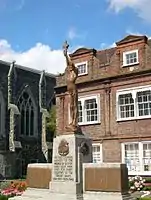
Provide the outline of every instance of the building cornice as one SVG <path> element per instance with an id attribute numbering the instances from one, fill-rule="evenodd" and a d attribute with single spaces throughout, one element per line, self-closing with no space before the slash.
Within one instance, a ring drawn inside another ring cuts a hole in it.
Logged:
<path id="1" fill-rule="evenodd" d="M 83 85 L 87 84 L 92 83 L 102 82 L 102 84 L 108 84 L 106 83 L 116 82 L 120 80 L 118 79 L 123 79 L 123 80 L 125 79 L 134 77 L 135 78 L 143 76 L 147 76 L 151 75 L 151 69 L 146 69 L 148 70 L 141 70 L 131 73 L 131 72 L 129 73 L 119 74 L 115 76 L 109 76 L 96 79 L 86 81 L 77 83 L 77 86 L 80 87 Z M 66 91 L 66 89 L 67 85 L 60 85 L 62 86 L 57 86 L 56 85 L 55 90 L 57 94 L 57 91 L 62 91 L 62 92 Z"/>

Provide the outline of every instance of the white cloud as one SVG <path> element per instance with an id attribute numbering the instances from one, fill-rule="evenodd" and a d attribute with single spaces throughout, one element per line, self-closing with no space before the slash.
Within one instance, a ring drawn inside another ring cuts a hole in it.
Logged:
<path id="1" fill-rule="evenodd" d="M 136 12 L 139 17 L 148 22 L 151 22 L 151 17 L 150 13 L 151 7 L 151 0 L 107 0 L 109 3 L 109 8 L 114 10 L 117 13 L 126 8 L 128 8 L 132 9 Z"/>
<path id="2" fill-rule="evenodd" d="M 128 30 L 127 28 L 126 33 L 130 35 L 135 35 L 140 36 L 145 35 L 145 34 L 137 31 L 133 31 L 129 29 Z M 151 36 L 146 34 L 146 35 L 148 38 L 149 39 L 151 39 Z"/>
<path id="3" fill-rule="evenodd" d="M 100 48 L 100 49 L 104 50 L 102 49 L 107 49 L 111 48 L 116 47 L 115 41 L 114 43 L 110 44 L 110 45 L 105 43 L 101 43 Z"/>
<path id="4" fill-rule="evenodd" d="M 77 35 L 75 28 L 71 27 L 68 32 L 68 38 L 72 40 L 73 39 L 77 37 L 78 37 L 78 33 Z"/>
<path id="5" fill-rule="evenodd" d="M 86 38 L 87 34 L 87 32 L 83 31 L 85 32 L 81 32 L 77 31 L 78 30 L 74 27 L 70 27 L 67 34 L 68 39 L 72 40 L 78 38 L 79 39 L 83 39 L 84 40 Z"/>
<path id="6" fill-rule="evenodd" d="M 125 34 L 134 35 L 140 36 L 145 35 L 137 31 L 132 31 L 131 29 L 127 29 L 126 32 L 127 33 Z"/>
<path id="7" fill-rule="evenodd" d="M 100 48 L 103 49 L 107 48 L 108 45 L 105 43 L 101 43 Z"/>
<path id="8" fill-rule="evenodd" d="M 40 43 L 38 43 L 34 46 L 28 50 L 23 52 L 19 52 L 12 49 L 11 45 L 7 42 L 9 41 L 2 39 L 4 40 L 0 40 L 0 60 L 12 62 L 14 59 L 16 62 L 16 64 L 22 65 L 28 67 L 37 69 L 42 70 L 46 70 L 47 72 L 54 73 L 60 73 L 64 72 L 65 66 L 65 59 L 63 55 L 62 49 L 52 50 L 50 47 L 50 46 Z"/>
<path id="9" fill-rule="evenodd" d="M 116 43 L 114 41 L 109 47 L 111 48 L 116 47 Z"/>
<path id="10" fill-rule="evenodd" d="M 0 11 L 7 12 L 12 12 L 13 10 L 13 12 L 22 10 L 25 5 L 25 1 L 27 0 L 17 0 L 13 1 L 7 0 L 0 0 Z"/>

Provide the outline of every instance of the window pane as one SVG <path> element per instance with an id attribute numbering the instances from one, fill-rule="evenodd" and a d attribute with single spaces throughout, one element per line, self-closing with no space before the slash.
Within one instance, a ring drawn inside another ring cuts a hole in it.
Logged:
<path id="1" fill-rule="evenodd" d="M 30 123 L 30 135 L 34 135 L 34 112 L 35 111 L 31 110 Z"/>
<path id="2" fill-rule="evenodd" d="M 29 112 L 27 108 L 26 113 L 26 135 L 29 135 Z"/>
<path id="3" fill-rule="evenodd" d="M 88 98 L 83 97 L 78 100 L 78 121 L 79 123 L 83 123 L 84 124 L 85 122 L 87 125 L 90 121 L 90 123 L 93 122 L 95 123 L 98 122 L 99 114 L 98 106 L 97 97 L 92 97 Z"/>
<path id="4" fill-rule="evenodd" d="M 125 55 L 126 59 L 126 64 L 132 64 L 135 63 L 133 64 L 137 63 L 138 59 L 137 57 L 137 53 L 135 52 L 131 53 L 128 53 Z"/>
<path id="5" fill-rule="evenodd" d="M 149 91 L 145 91 L 139 92 L 137 94 L 137 100 L 138 106 L 139 116 L 144 116 L 151 115 L 151 91 L 147 90 Z"/>
<path id="6" fill-rule="evenodd" d="M 82 75 L 80 74 L 86 74 L 86 66 L 87 68 L 86 64 L 82 64 L 77 66 L 78 70 L 78 74 Z"/>
<path id="7" fill-rule="evenodd" d="M 86 114 L 86 118 L 87 122 L 91 122 L 99 120 L 98 119 L 98 113 L 97 109 L 98 109 L 97 103 L 95 98 L 93 99 L 91 99 L 85 100 L 85 106 Z"/>
<path id="8" fill-rule="evenodd" d="M 147 143 L 143 144 L 143 170 L 146 171 L 151 171 L 151 143 Z"/>
<path id="9" fill-rule="evenodd" d="M 24 110 L 22 110 L 21 113 L 21 134 L 24 135 Z"/>
<path id="10" fill-rule="evenodd" d="M 119 108 L 120 112 L 119 115 L 120 113 L 120 118 L 125 118 L 134 117 L 134 101 L 132 97 L 132 94 L 131 93 L 127 94 L 119 95 Z"/>
<path id="11" fill-rule="evenodd" d="M 24 92 L 23 95 L 23 100 L 28 100 L 29 96 L 27 92 Z"/>
<path id="12" fill-rule="evenodd" d="M 100 163 L 101 161 L 101 150 L 100 145 L 95 145 L 93 146 L 92 147 L 92 153 L 93 159 L 93 163 Z"/>
<path id="13" fill-rule="evenodd" d="M 138 143 L 132 143 L 128 144 L 125 144 L 125 162 L 127 165 L 129 171 L 140 171 L 140 167 L 139 154 L 139 147 Z"/>
<path id="14" fill-rule="evenodd" d="M 27 92 L 24 92 L 20 98 L 18 102 L 18 106 L 21 113 L 21 134 L 24 135 L 29 136 L 34 134 L 34 108 L 33 103 L 31 98 Z"/>

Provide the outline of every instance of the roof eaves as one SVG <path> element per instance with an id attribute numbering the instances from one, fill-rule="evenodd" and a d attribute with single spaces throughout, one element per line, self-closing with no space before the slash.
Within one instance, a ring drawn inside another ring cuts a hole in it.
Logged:
<path id="1" fill-rule="evenodd" d="M 15 67 L 16 67 L 23 70 L 33 72 L 31 73 L 41 74 L 41 71 L 39 70 L 27 67 L 16 64 L 15 63 Z M 0 60 L 0 63 L 5 65 L 10 66 L 11 63 L 9 62 Z M 45 74 L 50 77 L 53 78 L 57 77 L 55 76 L 57 75 L 46 72 Z"/>

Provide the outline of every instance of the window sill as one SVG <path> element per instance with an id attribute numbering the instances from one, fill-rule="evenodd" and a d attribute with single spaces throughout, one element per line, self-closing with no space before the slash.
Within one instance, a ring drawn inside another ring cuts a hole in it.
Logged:
<path id="1" fill-rule="evenodd" d="M 135 62 L 137 63 L 125 64 L 123 64 L 122 67 L 129 67 L 134 66 L 139 64 L 139 62 Z"/>
<path id="2" fill-rule="evenodd" d="M 137 175 L 142 176 L 143 174 L 143 176 L 147 175 L 151 175 L 151 171 L 138 171 L 140 172 L 136 171 L 128 171 L 128 175 L 131 176 L 136 176 Z"/>
<path id="3" fill-rule="evenodd" d="M 79 126 L 94 125 L 96 125 L 102 123 L 97 121 L 95 122 L 87 122 L 83 123 L 85 122 L 81 123 L 78 123 Z"/>
<path id="4" fill-rule="evenodd" d="M 128 118 L 118 119 L 116 120 L 117 122 L 128 121 L 138 120 L 149 119 L 151 118 L 151 115 L 147 116 L 143 116 L 137 117 Z"/>
<path id="5" fill-rule="evenodd" d="M 78 77 L 88 75 L 87 71 L 86 73 L 78 74 Z"/>

